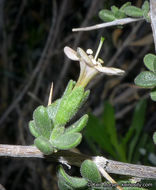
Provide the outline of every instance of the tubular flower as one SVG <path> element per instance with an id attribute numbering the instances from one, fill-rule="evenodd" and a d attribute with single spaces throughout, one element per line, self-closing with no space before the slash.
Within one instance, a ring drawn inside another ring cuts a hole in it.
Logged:
<path id="1" fill-rule="evenodd" d="M 102 66 L 103 60 L 102 60 L 99 58 L 97 58 L 102 44 L 102 42 L 100 42 L 100 44 L 95 56 L 93 58 L 92 53 L 94 52 L 90 49 L 89 49 L 85 52 L 84 50 L 79 47 L 77 48 L 77 52 L 67 46 L 64 48 L 64 52 L 69 59 L 80 62 L 80 73 L 76 86 L 81 86 L 85 87 L 93 77 L 97 75 L 99 73 L 103 73 L 109 75 L 122 75 L 126 72 L 122 70 L 117 68 L 109 67 L 104 67 Z"/>

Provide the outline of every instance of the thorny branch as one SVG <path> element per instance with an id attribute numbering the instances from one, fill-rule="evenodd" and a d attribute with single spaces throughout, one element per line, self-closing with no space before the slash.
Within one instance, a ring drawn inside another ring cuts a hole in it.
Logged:
<path id="1" fill-rule="evenodd" d="M 67 165 L 80 166 L 83 161 L 87 159 L 92 159 L 95 163 L 100 160 L 100 165 L 104 168 L 106 172 L 111 173 L 136 177 L 150 179 L 156 179 L 156 167 L 145 166 L 119 162 L 117 161 L 110 160 L 103 157 L 93 157 L 82 154 L 76 153 L 69 151 L 60 151 L 49 156 L 46 156 L 41 152 L 34 146 L 11 145 L 10 145 L 0 145 L 0 157 L 6 157 L 27 158 L 44 158 L 50 161 L 55 162 L 61 163 Z"/>

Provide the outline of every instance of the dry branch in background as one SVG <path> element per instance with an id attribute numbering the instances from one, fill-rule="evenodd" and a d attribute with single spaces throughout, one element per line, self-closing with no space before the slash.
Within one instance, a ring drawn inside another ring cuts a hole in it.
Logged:
<path id="1" fill-rule="evenodd" d="M 45 158 L 50 161 L 54 162 L 58 162 L 62 164 L 69 165 L 80 166 L 83 161 L 87 159 L 90 159 L 94 161 L 98 159 L 98 156 L 94 157 L 72 152 L 70 151 L 60 151 L 49 156 L 46 156 L 41 152 L 34 146 L 11 145 L 0 145 L 0 157 L 6 157 L 27 158 Z M 103 157 L 100 157 L 104 159 L 100 159 L 101 161 L 100 165 L 109 173 L 132 176 L 141 178 L 152 179 L 156 179 L 156 167 L 145 166 L 119 162 L 117 161 L 109 160 Z"/>

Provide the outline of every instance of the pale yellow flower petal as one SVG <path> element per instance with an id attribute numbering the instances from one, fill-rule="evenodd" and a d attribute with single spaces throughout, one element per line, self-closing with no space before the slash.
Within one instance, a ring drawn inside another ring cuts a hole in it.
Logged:
<path id="1" fill-rule="evenodd" d="M 95 66 L 94 65 L 92 62 L 92 61 L 89 57 L 84 50 L 78 47 L 77 50 L 77 54 L 80 60 L 84 60 L 85 63 L 91 67 Z"/>
<path id="2" fill-rule="evenodd" d="M 76 61 L 80 60 L 79 59 L 77 56 L 77 52 L 70 48 L 71 47 L 66 46 L 65 48 L 64 46 L 64 52 L 69 59 Z"/>
<path id="3" fill-rule="evenodd" d="M 121 75 L 121 76 L 126 72 L 122 70 L 117 68 L 109 67 L 95 66 L 95 67 L 99 72 L 109 75 Z"/>

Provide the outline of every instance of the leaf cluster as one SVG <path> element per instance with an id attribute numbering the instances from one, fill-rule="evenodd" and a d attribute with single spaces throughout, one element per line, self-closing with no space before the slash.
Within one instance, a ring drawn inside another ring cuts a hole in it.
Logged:
<path id="1" fill-rule="evenodd" d="M 106 22 L 110 22 L 115 20 L 124 18 L 129 17 L 133 17 L 137 18 L 144 17 L 148 22 L 149 20 L 149 14 L 148 16 L 149 10 L 149 2 L 147 1 L 145 1 L 141 8 L 135 7 L 137 6 L 133 6 L 132 7 L 131 2 L 127 2 L 124 4 L 119 8 L 114 5 L 111 8 L 111 10 L 106 9 L 102 9 L 99 13 L 99 15 L 100 19 Z"/>
<path id="2" fill-rule="evenodd" d="M 74 190 L 78 189 L 89 190 L 93 189 L 92 186 L 92 184 L 99 184 L 98 188 L 99 186 L 100 188 L 100 184 L 102 181 L 102 179 L 100 174 L 96 165 L 93 161 L 89 160 L 86 160 L 81 164 L 80 171 L 82 177 L 73 177 L 68 175 L 64 170 L 62 166 L 59 167 L 58 174 L 58 185 L 60 190 Z"/>
<path id="3" fill-rule="evenodd" d="M 67 174 L 61 165 L 60 167 L 59 165 L 58 174 L 57 172 L 58 180 L 58 186 L 60 190 L 99 190 L 99 189 L 103 190 L 107 190 L 111 188 L 116 187 L 117 184 L 112 184 L 108 182 L 103 182 L 101 175 L 96 165 L 93 161 L 89 160 L 85 160 L 81 165 L 80 170 L 81 177 L 73 177 Z M 122 186 L 123 186 L 123 190 L 129 190 L 129 188 L 128 184 L 130 184 L 130 189 L 133 190 L 147 190 L 144 188 L 140 187 L 134 184 L 137 184 L 137 181 L 128 180 L 124 180 L 122 181 L 118 181 L 117 183 Z M 134 185 L 134 186 L 132 185 L 133 183 Z"/>
<path id="4" fill-rule="evenodd" d="M 109 102 L 105 102 L 104 107 L 104 111 L 100 118 L 98 118 L 91 114 L 89 116 L 89 120 L 84 132 L 85 136 L 85 138 L 91 149 L 98 155 L 101 153 L 97 151 L 98 150 L 95 146 L 95 144 L 97 144 L 99 148 L 103 150 L 108 153 L 113 158 L 123 162 L 131 162 L 135 163 L 142 158 L 140 151 L 141 148 L 145 147 L 147 141 L 151 148 L 153 147 L 153 143 L 149 141 L 147 134 L 142 134 L 142 129 L 143 129 L 146 111 L 146 100 L 142 100 L 138 102 L 134 111 L 130 127 L 127 129 L 125 134 L 123 135 L 117 131 L 116 126 L 115 113 L 114 108 Z"/>
<path id="5" fill-rule="evenodd" d="M 84 91 L 84 88 L 81 86 L 75 86 L 75 82 L 71 80 L 68 84 L 64 93 L 62 97 L 50 105 L 46 107 L 42 106 L 40 106 L 34 110 L 33 115 L 33 120 L 29 122 L 29 128 L 31 133 L 35 138 L 34 143 L 40 151 L 47 155 L 57 151 L 58 150 L 65 150 L 73 148 L 77 146 L 81 141 L 82 137 L 81 133 L 79 133 L 85 126 L 88 120 L 88 115 L 86 114 L 73 124 L 66 128 L 65 127 L 65 126 L 77 112 L 80 108 L 83 103 L 85 102 L 89 95 L 89 91 Z"/>
<path id="6" fill-rule="evenodd" d="M 146 67 L 149 71 L 144 71 L 139 74 L 135 79 L 135 83 L 136 85 L 141 87 L 153 89 L 152 90 L 150 93 L 151 99 L 154 101 L 156 101 L 156 55 L 152 54 L 147 54 L 144 58 L 144 63 Z"/>

